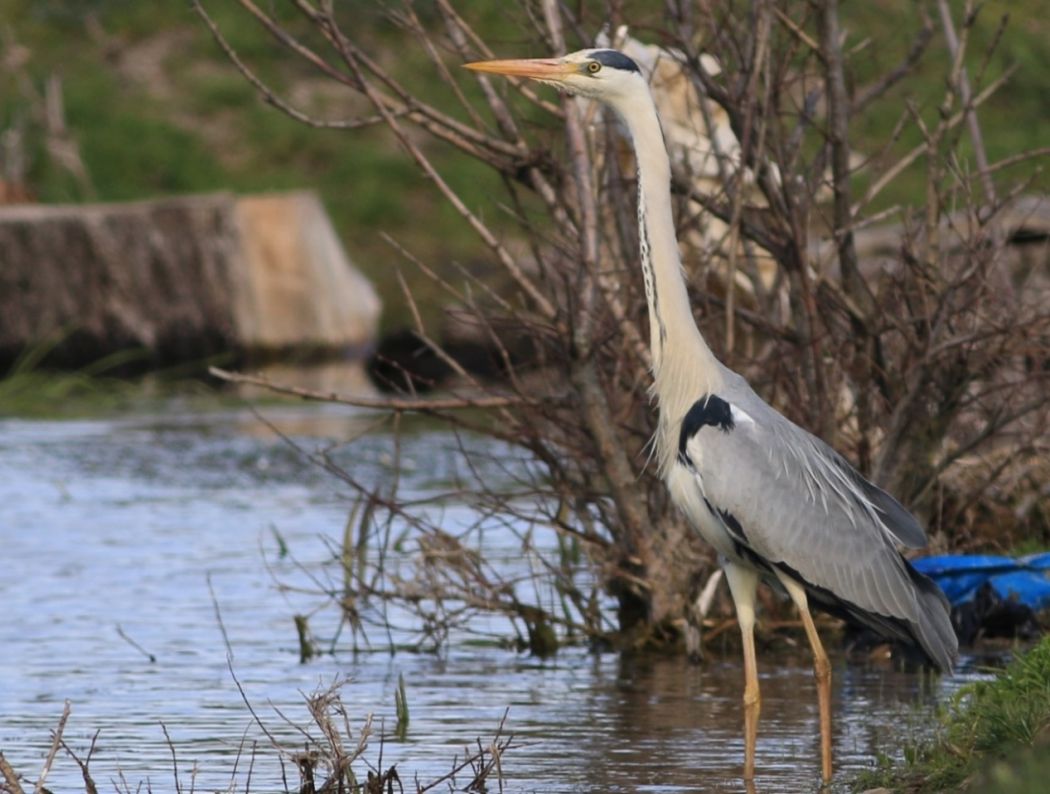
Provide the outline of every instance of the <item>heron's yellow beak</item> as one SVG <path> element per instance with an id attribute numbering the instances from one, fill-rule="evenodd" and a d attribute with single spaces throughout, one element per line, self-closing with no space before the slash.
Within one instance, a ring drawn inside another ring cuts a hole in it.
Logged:
<path id="1" fill-rule="evenodd" d="M 517 59 L 515 60 L 497 60 L 466 63 L 463 67 L 476 71 L 554 82 L 561 82 L 570 75 L 577 73 L 579 67 L 573 63 L 569 63 L 556 59 Z"/>

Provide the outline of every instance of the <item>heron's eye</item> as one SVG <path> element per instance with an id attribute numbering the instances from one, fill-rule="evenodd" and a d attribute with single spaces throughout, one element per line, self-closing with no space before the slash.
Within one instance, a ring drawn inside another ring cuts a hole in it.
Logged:
<path id="1" fill-rule="evenodd" d="M 602 67 L 601 63 L 596 61 L 592 61 L 587 64 L 587 69 L 589 73 L 594 74 L 598 73 Z"/>

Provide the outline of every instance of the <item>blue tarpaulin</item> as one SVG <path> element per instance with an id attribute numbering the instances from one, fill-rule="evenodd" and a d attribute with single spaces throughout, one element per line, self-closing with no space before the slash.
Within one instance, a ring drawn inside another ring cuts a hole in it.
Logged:
<path id="1" fill-rule="evenodd" d="M 1015 600 L 1037 611 L 1050 607 L 1050 551 L 1018 558 L 992 555 L 943 555 L 928 557 L 912 561 L 914 568 L 936 581 L 954 607 L 972 600 L 978 588 L 988 581 L 1001 599 Z"/>

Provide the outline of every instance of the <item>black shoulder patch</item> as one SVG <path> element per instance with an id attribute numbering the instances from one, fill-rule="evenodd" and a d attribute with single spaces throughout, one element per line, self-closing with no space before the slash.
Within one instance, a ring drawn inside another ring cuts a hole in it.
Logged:
<path id="1" fill-rule="evenodd" d="M 641 72 L 634 60 L 620 52 L 615 50 L 600 50 L 591 54 L 591 58 L 607 67 L 614 68 L 626 71 Z"/>
<path id="2" fill-rule="evenodd" d="M 734 427 L 730 404 L 716 395 L 705 395 L 696 401 L 683 418 L 679 438 L 679 454 L 681 458 L 687 459 L 686 446 L 691 438 L 704 426 L 714 426 L 725 432 L 731 431 Z"/>

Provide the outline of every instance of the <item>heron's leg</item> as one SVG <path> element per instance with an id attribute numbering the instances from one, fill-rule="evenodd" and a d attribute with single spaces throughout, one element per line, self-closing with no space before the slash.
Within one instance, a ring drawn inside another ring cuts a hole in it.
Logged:
<path id="1" fill-rule="evenodd" d="M 780 575 L 781 580 L 799 611 L 814 658 L 814 673 L 817 685 L 818 702 L 821 733 L 821 753 L 822 777 L 825 784 L 830 782 L 832 775 L 831 701 L 831 666 L 808 608 L 808 600 L 804 588 L 795 581 Z"/>
<path id="2" fill-rule="evenodd" d="M 754 777 L 757 729 L 761 705 L 754 640 L 755 608 L 758 574 L 755 570 L 728 561 L 725 565 L 726 578 L 732 595 L 741 632 L 743 648 L 745 681 L 743 698 L 745 745 L 744 780 L 751 781 Z"/>

